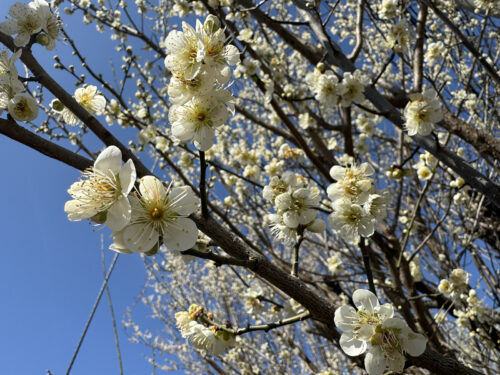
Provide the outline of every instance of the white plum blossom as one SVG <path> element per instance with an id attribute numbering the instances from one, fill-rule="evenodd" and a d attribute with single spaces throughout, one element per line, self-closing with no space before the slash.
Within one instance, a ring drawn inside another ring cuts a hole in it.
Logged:
<path id="1" fill-rule="evenodd" d="M 341 95 L 344 93 L 345 87 L 340 84 L 338 79 L 334 72 L 330 70 L 320 75 L 315 81 L 312 87 L 315 99 L 319 101 L 325 109 L 327 111 L 331 112 L 341 101 Z"/>
<path id="2" fill-rule="evenodd" d="M 24 85 L 17 79 L 10 80 L 10 84 L 0 84 L 0 114 L 9 107 L 9 103 L 12 107 L 12 100 L 17 94 L 24 93 L 25 89 Z"/>
<path id="3" fill-rule="evenodd" d="M 342 261 L 339 255 L 337 254 L 335 254 L 327 259 L 327 265 L 329 272 L 333 275 L 337 274 L 342 264 Z"/>
<path id="4" fill-rule="evenodd" d="M 364 206 L 365 210 L 378 222 L 382 221 L 386 217 L 387 213 L 387 206 L 389 202 L 389 189 L 385 189 L 376 194 L 371 194 L 368 199 Z"/>
<path id="5" fill-rule="evenodd" d="M 189 323 L 188 329 L 185 333 L 186 338 L 190 344 L 199 349 L 204 350 L 210 354 L 218 356 L 224 353 L 227 348 L 234 345 L 235 341 L 234 335 L 230 333 L 221 330 L 217 331 L 215 327 L 211 328 L 199 323 L 195 321 Z"/>
<path id="6" fill-rule="evenodd" d="M 172 30 L 165 41 L 167 56 L 165 60 L 165 66 L 173 73 L 168 89 L 168 93 L 173 104 L 169 111 L 169 121 L 172 126 L 172 133 L 175 138 L 183 142 L 194 141 L 196 147 L 201 151 L 207 151 L 215 142 L 215 129 L 223 125 L 229 116 L 230 112 L 234 113 L 233 97 L 230 92 L 221 87 L 229 81 L 231 73 L 229 65 L 234 65 L 239 62 L 239 50 L 234 46 L 226 44 L 226 38 L 219 21 L 215 16 L 209 15 L 203 24 L 197 19 L 195 29 L 183 21 L 183 31 Z"/>
<path id="7" fill-rule="evenodd" d="M 219 20 L 214 15 L 208 16 L 203 25 L 197 19 L 196 28 L 196 32 L 199 39 L 199 50 L 202 55 L 202 59 L 208 72 L 214 75 L 215 79 L 221 84 L 226 83 L 230 76 L 230 68 L 226 65 L 235 65 L 240 61 L 239 50 L 234 46 L 230 44 L 226 44 L 226 37 L 223 29 L 221 29 Z"/>
<path id="8" fill-rule="evenodd" d="M 356 244 L 360 242 L 360 236 L 369 237 L 374 233 L 375 225 L 375 221 L 359 204 L 353 204 L 348 201 L 342 201 L 336 205 L 334 212 L 328 216 L 328 222 L 330 227 L 339 233 L 342 238 L 349 243 Z"/>
<path id="9" fill-rule="evenodd" d="M 18 80 L 18 72 L 15 63 L 19 58 L 23 50 L 20 49 L 9 57 L 9 52 L 5 50 L 0 52 L 0 85 L 10 85 L 13 80 Z"/>
<path id="10" fill-rule="evenodd" d="M 36 100 L 30 95 L 26 93 L 17 93 L 8 103 L 7 109 L 10 115 L 17 121 L 31 121 L 35 119 L 38 115 L 38 109 Z"/>
<path id="11" fill-rule="evenodd" d="M 382 1 L 379 7 L 379 14 L 380 18 L 386 19 L 395 18 L 397 15 L 398 5 L 398 1 L 396 0 L 382 0 Z"/>
<path id="12" fill-rule="evenodd" d="M 134 186 L 136 175 L 135 166 L 130 158 L 123 166 L 121 165 L 122 153 L 116 146 L 109 146 L 100 153 L 93 166 L 83 172 L 82 179 L 72 184 L 68 192 L 74 198 L 66 203 L 64 209 L 70 221 L 78 221 L 91 218 L 100 223 L 105 223 L 111 230 L 118 231 L 124 228 L 130 220 L 131 214 L 131 207 L 127 196 Z"/>
<path id="13" fill-rule="evenodd" d="M 39 32 L 42 28 L 42 16 L 37 10 L 34 5 L 36 3 L 31 3 L 27 5 L 16 1 L 9 9 L 9 14 L 12 18 L 0 23 L 0 31 L 10 35 L 16 34 L 14 41 L 15 47 L 23 47 L 27 45 L 32 35 Z"/>
<path id="14" fill-rule="evenodd" d="M 220 355 L 229 347 L 235 345 L 235 335 L 231 332 L 209 324 L 206 319 L 209 315 L 203 313 L 203 308 L 194 304 L 190 306 L 188 311 L 177 312 L 175 316 L 177 328 L 180 330 L 182 337 L 186 338 L 191 345 L 197 348 L 205 351 L 209 354 L 216 355 Z"/>
<path id="15" fill-rule="evenodd" d="M 407 51 L 409 43 L 409 27 L 407 22 L 403 19 L 396 24 L 391 25 L 386 35 L 387 39 L 387 46 L 392 49 L 396 52 L 400 53 L 404 53 Z"/>
<path id="16" fill-rule="evenodd" d="M 368 199 L 372 188 L 372 181 L 370 177 L 375 171 L 371 165 L 367 163 L 362 163 L 359 167 L 355 165 L 344 167 L 338 165 L 334 166 L 330 169 L 330 176 L 338 182 L 330 185 L 327 190 L 328 196 L 334 203 L 339 200 L 348 199 L 354 203 L 361 204 L 365 203 Z"/>
<path id="17" fill-rule="evenodd" d="M 443 58 L 444 51 L 446 51 L 446 48 L 442 41 L 438 41 L 438 42 L 429 43 L 427 50 L 424 56 L 425 61 L 430 64 L 434 64 L 437 60 L 439 60 Z"/>
<path id="18" fill-rule="evenodd" d="M 166 67 L 173 72 L 179 73 L 183 75 L 184 79 L 189 80 L 194 78 L 200 71 L 203 59 L 203 53 L 199 49 L 198 38 L 195 31 L 190 25 L 185 22 L 182 22 L 182 27 L 183 31 L 173 30 L 169 33 L 165 41 L 165 46 L 167 55 L 164 62 Z"/>
<path id="19" fill-rule="evenodd" d="M 339 91 L 341 94 L 340 106 L 341 104 L 344 108 L 350 106 L 354 103 L 361 104 L 365 100 L 364 91 L 364 86 L 361 80 L 360 75 L 357 70 L 353 73 L 346 72 L 340 84 L 341 87 Z"/>
<path id="20" fill-rule="evenodd" d="M 295 238 L 299 227 L 316 233 L 320 233 L 326 229 L 326 225 L 323 220 L 317 217 L 317 208 L 321 202 L 321 197 L 317 189 L 306 186 L 305 182 L 299 182 L 294 172 L 285 172 L 281 178 L 276 176 L 272 177 L 268 185 L 263 188 L 263 198 L 272 203 L 277 213 L 268 216 L 273 231 L 278 237 L 286 242 Z"/>
<path id="21" fill-rule="evenodd" d="M 106 107 L 106 99 L 97 90 L 97 86 L 89 85 L 84 87 L 76 89 L 74 96 L 75 100 L 92 115 L 97 115 L 101 114 L 105 111 Z M 67 107 L 61 106 L 53 106 L 52 107 L 56 112 L 60 112 L 65 122 L 69 125 L 77 125 L 80 121 Z M 61 102 L 57 102 L 58 105 Z"/>
<path id="22" fill-rule="evenodd" d="M 222 89 L 210 93 L 203 96 L 194 96 L 188 101 L 182 105 L 175 105 L 171 107 L 169 114 L 169 120 L 172 125 L 172 134 L 181 141 L 185 142 L 193 140 L 197 148 L 202 151 L 206 151 L 214 144 L 215 136 L 215 130 L 224 124 L 230 113 L 227 105 L 233 98 L 229 91 Z"/>
<path id="23" fill-rule="evenodd" d="M 168 93 L 170 100 L 173 104 L 181 105 L 187 102 L 194 96 L 202 96 L 207 95 L 209 91 L 214 89 L 213 80 L 207 72 L 203 72 L 192 79 L 189 80 L 185 79 L 181 73 L 174 73 L 168 87 Z"/>
<path id="24" fill-rule="evenodd" d="M 183 31 L 174 30 L 170 32 L 165 41 L 167 56 L 165 59 L 165 66 L 173 72 L 183 75 L 184 79 L 190 80 L 196 77 L 202 70 L 206 70 L 210 74 L 221 84 L 226 83 L 230 75 L 230 71 L 226 64 L 233 65 L 239 62 L 239 51 L 235 46 L 229 45 L 225 45 L 226 41 L 224 30 L 220 29 L 220 23 L 216 17 L 212 16 L 208 16 L 203 25 L 198 19 L 196 22 L 196 29 L 184 22 L 182 24 Z"/>
<path id="25" fill-rule="evenodd" d="M 139 189 L 140 196 L 129 195 L 132 212 L 130 222 L 125 228 L 113 234 L 114 243 L 109 249 L 121 252 L 127 250 L 133 252 L 148 252 L 160 245 L 161 241 L 170 250 L 187 250 L 194 246 L 198 238 L 198 231 L 196 225 L 188 216 L 197 209 L 199 201 L 190 187 L 186 186 L 166 188 L 160 180 L 153 176 L 145 176 L 140 180 Z"/>
<path id="26" fill-rule="evenodd" d="M 393 317 L 394 311 L 392 304 L 380 305 L 376 296 L 370 291 L 359 289 L 352 294 L 353 301 L 358 311 L 348 305 L 341 306 L 335 312 L 335 325 L 343 332 L 339 342 L 343 351 L 350 356 L 357 356 L 367 352 L 365 359 L 365 367 L 369 375 L 381 375 L 388 369 L 397 372 L 402 372 L 405 361 L 405 353 L 414 356 L 420 356 L 425 350 L 427 340 L 423 335 L 413 332 L 402 319 Z"/>
<path id="27" fill-rule="evenodd" d="M 331 167 L 330 174 L 337 182 L 330 185 L 327 189 L 328 196 L 334 204 L 332 205 L 334 212 L 329 215 L 328 222 L 330 226 L 334 231 L 339 233 L 340 237 L 349 243 L 356 244 L 360 242 L 360 236 L 369 237 L 374 233 L 375 228 L 385 217 L 387 213 L 387 206 L 389 202 L 389 194 L 387 190 L 382 190 L 377 194 L 370 176 L 375 172 L 369 163 L 362 163 L 359 167 L 354 164 L 344 167 L 338 165 Z"/>
<path id="28" fill-rule="evenodd" d="M 393 317 L 394 313 L 393 305 L 389 304 L 380 305 L 378 299 L 372 292 L 362 289 L 357 289 L 352 296 L 353 302 L 358 311 L 349 305 L 344 305 L 336 309 L 334 320 L 336 327 L 340 329 L 342 333 L 339 343 L 343 351 L 350 356 L 356 356 L 364 353 L 368 348 L 370 339 L 376 332 L 376 328 L 385 320 Z"/>
<path id="29" fill-rule="evenodd" d="M 47 50 L 53 50 L 55 47 L 55 43 L 59 36 L 60 22 L 55 14 L 51 11 L 48 3 L 44 0 L 36 0 L 28 4 L 35 9 L 40 16 L 42 21 L 41 30 L 44 32 L 37 37 L 37 42 L 45 46 Z"/>
<path id="30" fill-rule="evenodd" d="M 418 93 L 409 95 L 411 100 L 404 109 L 405 126 L 410 136 L 418 134 L 421 135 L 429 135 L 434 128 L 434 125 L 443 119 L 443 115 L 437 92 L 431 89 L 426 89 L 422 94 Z"/>
<path id="31" fill-rule="evenodd" d="M 427 340 L 423 335 L 413 332 L 408 326 L 405 321 L 399 318 L 389 318 L 382 322 L 381 326 L 376 331 L 370 340 L 371 347 L 368 352 L 365 358 L 365 366 L 369 375 L 381 375 L 385 372 L 387 367 L 391 371 L 398 373 L 402 372 L 405 364 L 405 354 L 415 357 L 417 357 L 424 353 L 427 344 Z"/>

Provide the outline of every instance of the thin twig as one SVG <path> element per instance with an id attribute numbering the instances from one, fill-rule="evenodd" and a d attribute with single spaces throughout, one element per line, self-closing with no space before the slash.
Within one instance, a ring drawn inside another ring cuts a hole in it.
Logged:
<path id="1" fill-rule="evenodd" d="M 115 266 L 120 253 L 116 253 L 114 257 L 102 284 L 99 292 L 90 314 L 76 348 L 74 352 L 66 373 L 66 375 L 69 375 L 71 371 L 73 365 L 79 352 L 81 346 L 92 321 L 105 289 L 107 285 L 108 281 Z"/>
<path id="2" fill-rule="evenodd" d="M 206 187 L 206 167 L 205 152 L 203 151 L 199 151 L 200 161 L 200 181 L 199 185 L 200 193 L 201 205 L 202 213 L 203 217 L 207 217 L 208 215 L 207 196 Z"/>
<path id="3" fill-rule="evenodd" d="M 123 375 L 123 366 L 120 347 L 117 327 L 115 315 L 109 286 L 107 283 L 106 287 L 106 291 L 112 322 L 114 337 L 117 354 L 117 358 L 119 366 L 120 375 Z M 105 257 L 104 254 L 103 236 L 101 233 L 101 255 L 102 267 L 103 277 L 106 277 Z"/>
<path id="4" fill-rule="evenodd" d="M 368 279 L 369 288 L 372 293 L 376 295 L 376 291 L 373 278 L 373 274 L 371 268 L 369 253 L 369 248 L 366 244 L 364 239 L 361 239 L 360 243 L 360 247 L 362 254 L 363 261 L 366 274 L 366 275 Z"/>
<path id="5" fill-rule="evenodd" d="M 297 229 L 297 241 L 294 247 L 293 251 L 292 260 L 291 275 L 297 277 L 298 277 L 299 252 L 300 246 L 304 238 L 304 232 L 305 228 L 303 225 L 299 225 Z"/>

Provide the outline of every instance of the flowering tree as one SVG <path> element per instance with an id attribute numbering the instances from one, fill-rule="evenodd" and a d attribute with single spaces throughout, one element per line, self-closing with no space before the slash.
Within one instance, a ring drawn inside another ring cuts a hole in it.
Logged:
<path id="1" fill-rule="evenodd" d="M 149 279 L 142 300 L 165 325 L 165 332 L 153 334 L 135 323 L 131 311 L 125 322 L 134 340 L 155 349 L 154 366 L 166 370 L 181 368 L 190 373 L 246 374 L 357 373 L 382 374 L 386 371 L 446 374 L 499 374 L 500 349 L 500 287 L 499 258 L 500 188 L 496 182 L 500 157 L 499 130 L 499 0 L 427 0 L 259 1 L 246 0 L 156 1 L 53 0 L 52 4 L 37 0 L 27 4 L 14 2 L 0 28 L 0 41 L 6 48 L 0 56 L 0 133 L 84 172 L 68 190 L 71 197 L 64 208 L 70 221 L 88 220 L 112 229 L 111 251 L 143 256 Z M 123 62 L 117 83 L 91 66 L 57 13 L 63 8 L 68 15 L 83 16 L 83 22 L 112 37 Z M 65 71 L 79 86 L 74 93 L 57 82 L 38 61 L 32 45 L 38 44 L 50 51 L 63 39 L 82 64 L 76 68 L 55 55 L 56 68 Z M 124 145 L 116 137 L 122 128 L 137 128 L 137 138 Z M 94 133 L 106 147 L 102 152 L 89 150 L 86 133 Z M 69 140 L 79 151 L 63 148 L 56 140 Z M 22 62 L 29 73 L 20 76 L 18 68 Z M 152 173 L 153 160 L 160 169 Z"/>

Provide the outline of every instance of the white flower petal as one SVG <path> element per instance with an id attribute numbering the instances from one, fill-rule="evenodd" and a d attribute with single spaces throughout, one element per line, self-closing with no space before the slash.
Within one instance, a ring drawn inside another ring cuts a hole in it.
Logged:
<path id="1" fill-rule="evenodd" d="M 425 352 L 427 340 L 423 335 L 414 332 L 410 330 L 407 336 L 407 340 L 404 340 L 404 346 L 403 348 L 405 352 L 412 356 L 416 357 L 421 355 Z"/>
<path id="2" fill-rule="evenodd" d="M 299 215 L 294 211 L 286 211 L 283 215 L 283 221 L 286 226 L 290 228 L 297 228 L 299 224 Z"/>
<path id="3" fill-rule="evenodd" d="M 338 181 L 343 179 L 345 175 L 345 168 L 337 165 L 335 166 L 333 166 L 330 170 L 330 174 L 333 179 Z"/>
<path id="4" fill-rule="evenodd" d="M 123 229 L 123 242 L 128 249 L 133 252 L 146 252 L 150 250 L 157 244 L 158 244 L 159 236 L 158 232 L 150 225 L 144 224 L 133 224 L 128 226 Z"/>
<path id="5" fill-rule="evenodd" d="M 141 178 L 139 188 L 142 197 L 147 200 L 155 201 L 159 201 L 164 199 L 166 195 L 166 189 L 163 184 L 160 180 L 153 176 L 146 176 Z"/>
<path id="6" fill-rule="evenodd" d="M 178 217 L 175 222 L 170 224 L 165 228 L 164 233 L 163 241 L 167 249 L 180 251 L 187 250 L 193 247 L 196 243 L 198 236 L 198 230 L 195 223 L 190 218 Z"/>
<path id="7" fill-rule="evenodd" d="M 195 146 L 201 151 L 206 151 L 212 147 L 214 143 L 215 137 L 215 133 L 214 131 L 211 127 L 205 126 L 195 132 L 194 136 Z"/>
<path id="8" fill-rule="evenodd" d="M 344 305 L 336 309 L 335 314 L 334 320 L 336 327 L 340 329 L 342 332 L 347 333 L 353 332 L 354 328 L 359 321 L 359 317 L 355 310 L 352 306 Z"/>
<path id="9" fill-rule="evenodd" d="M 375 312 L 375 308 L 379 307 L 379 302 L 376 296 L 371 291 L 363 289 L 359 289 L 354 292 L 352 297 L 354 303 L 358 310 L 362 310 L 368 312 L 372 314 Z"/>
<path id="10" fill-rule="evenodd" d="M 111 174 L 115 175 L 119 174 L 121 166 L 122 153 L 118 147 L 114 146 L 109 146 L 100 153 L 96 160 L 94 164 L 94 170 L 97 170 L 107 175 Z"/>
<path id="11" fill-rule="evenodd" d="M 126 253 L 128 254 L 133 253 L 127 247 L 123 239 L 123 231 L 119 231 L 117 232 L 113 232 L 111 236 L 112 237 L 114 241 L 109 247 L 110 250 L 121 253 Z"/>
<path id="12" fill-rule="evenodd" d="M 15 46 L 18 47 L 23 47 L 27 45 L 30 39 L 30 35 L 26 33 L 20 33 L 15 37 L 14 42 Z"/>
<path id="13" fill-rule="evenodd" d="M 70 221 L 79 221 L 84 220 L 90 218 L 98 213 L 98 207 L 94 206 L 89 206 L 84 210 L 82 210 L 82 205 L 80 201 L 76 200 L 70 200 L 65 203 L 64 211 L 66 212 Z"/>
<path id="14" fill-rule="evenodd" d="M 370 349 L 370 351 L 366 354 L 364 362 L 365 368 L 369 375 L 381 375 L 385 372 L 386 366 L 386 360 L 383 354 L 379 348 L 374 347 Z"/>
<path id="15" fill-rule="evenodd" d="M 385 304 L 380 306 L 378 310 L 378 313 L 382 321 L 383 321 L 389 318 L 392 318 L 394 314 L 394 307 L 392 304 L 388 303 Z"/>
<path id="16" fill-rule="evenodd" d="M 121 168 L 119 173 L 119 177 L 121 188 L 122 194 L 128 195 L 132 189 L 135 183 L 136 177 L 136 170 L 132 160 L 130 158 Z"/>
<path id="17" fill-rule="evenodd" d="M 115 231 L 119 231 L 123 229 L 130 221 L 131 215 L 131 207 L 129 201 L 125 195 L 121 195 L 118 199 L 109 209 L 107 213 L 106 220 L 106 224 L 111 230 Z"/>
<path id="18" fill-rule="evenodd" d="M 362 354 L 366 351 L 367 347 L 367 342 L 356 339 L 349 335 L 343 334 L 340 339 L 339 343 L 342 349 L 347 355 L 352 356 L 357 356 Z"/>
<path id="19" fill-rule="evenodd" d="M 189 215 L 194 212 L 197 208 L 199 204 L 199 200 L 189 186 L 184 186 L 180 187 L 176 187 L 172 188 L 169 194 L 169 201 L 175 201 L 175 212 L 180 215 Z"/>
<path id="20" fill-rule="evenodd" d="M 7 21 L 0 23 L 0 31 L 7 34 L 12 35 L 17 33 L 18 29 L 17 23 L 15 20 L 11 19 L 7 20 Z"/>

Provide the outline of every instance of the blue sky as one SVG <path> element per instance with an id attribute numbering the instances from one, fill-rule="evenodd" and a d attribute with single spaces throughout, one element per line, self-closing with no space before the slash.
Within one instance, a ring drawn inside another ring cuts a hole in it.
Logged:
<path id="1" fill-rule="evenodd" d="M 0 185 L 0 295 L 2 302 L 0 313 L 0 374 L 45 374 L 49 368 L 54 375 L 65 374 L 70 361 L 103 279 L 101 264 L 101 235 L 103 235 L 105 248 L 110 244 L 108 229 L 96 231 L 88 222 L 69 222 L 63 209 L 65 201 L 69 198 L 66 190 L 81 174 L 72 168 L 44 156 L 3 136 L 0 136 L 0 160 L 4 161 L 2 173 L 5 177 Z M 129 342 L 121 322 L 123 315 L 143 288 L 146 276 L 140 255 L 122 255 L 119 260 L 110 281 L 110 285 L 118 327 L 125 374 L 149 374 L 153 372 L 152 366 L 144 359 L 151 356 L 151 349 Z M 105 294 L 70 374 L 119 374 L 109 308 Z M 81 49 L 90 62 L 106 73 L 110 71 L 109 56 L 102 53 L 114 47 L 108 36 L 95 32 L 95 26 L 82 26 L 81 15 L 71 17 L 63 16 L 69 33 L 76 38 Z M 51 52 L 37 46 L 32 49 L 41 64 L 71 93 L 76 88 L 66 75 L 54 71 L 52 56 L 57 54 L 64 58 L 68 56 L 68 48 L 59 42 L 56 50 Z M 140 308 L 138 322 L 160 330 L 161 326 L 150 319 L 144 309 Z M 104 146 L 88 137 L 93 152 Z M 108 266 L 114 253 L 106 249 L 106 259 Z M 0 16 L 2 21 L 9 8 L 3 7 Z M 117 127 L 111 130 L 122 130 Z"/>

